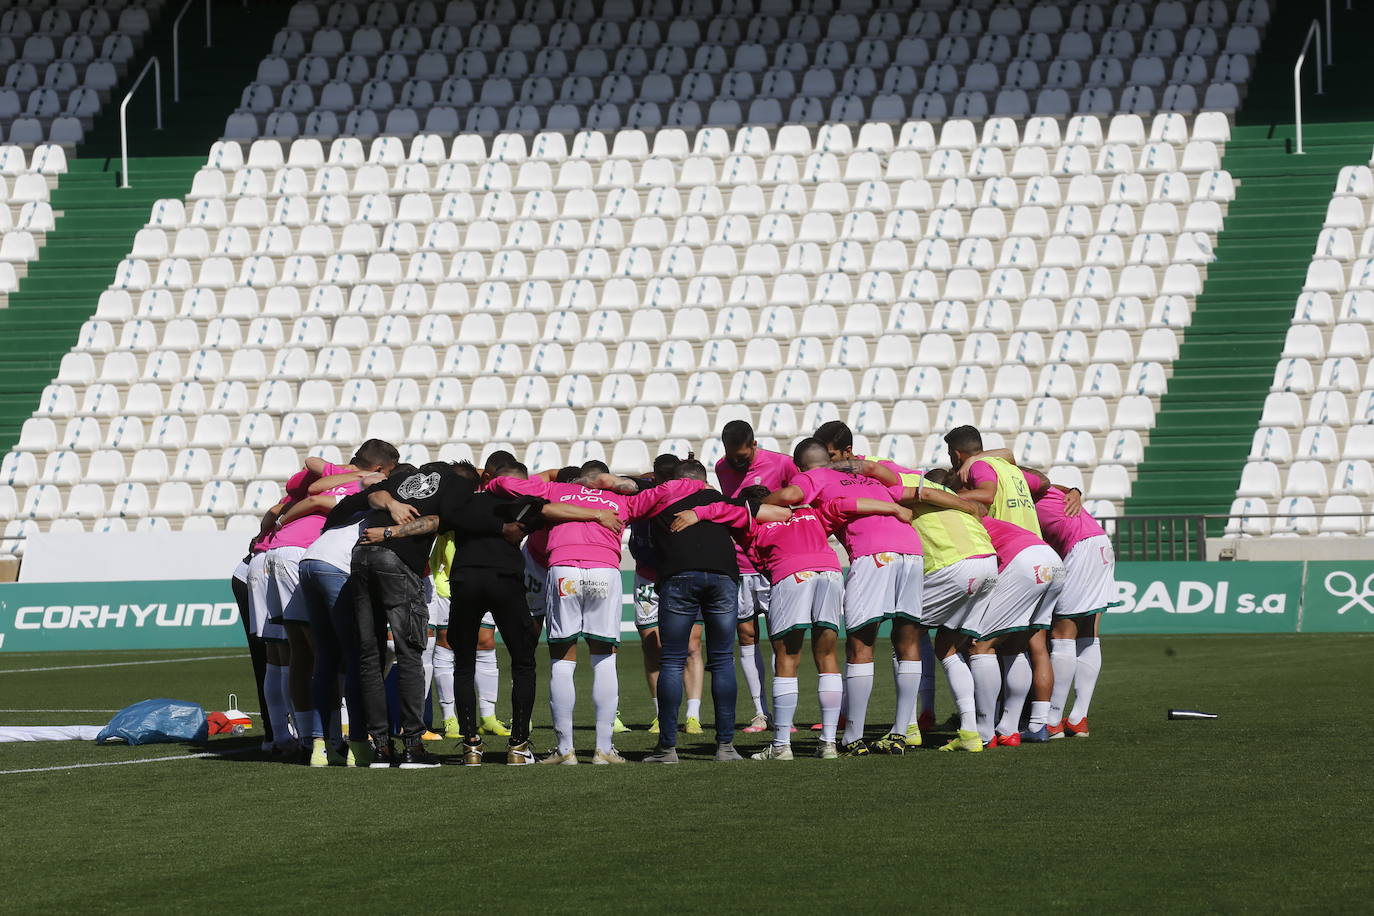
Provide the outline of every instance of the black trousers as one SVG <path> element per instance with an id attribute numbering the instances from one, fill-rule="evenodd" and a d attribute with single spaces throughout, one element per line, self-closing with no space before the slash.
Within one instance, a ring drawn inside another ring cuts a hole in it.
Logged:
<path id="1" fill-rule="evenodd" d="M 387 645 L 387 631 L 389 626 L 396 663 L 400 734 L 407 745 L 420 742 L 424 731 L 423 710 L 425 688 L 422 657 L 428 637 L 428 617 L 422 578 L 407 566 L 392 550 L 381 546 L 361 545 L 354 548 L 350 578 L 358 637 L 361 696 L 368 734 L 385 744 L 390 738 L 383 666 Z"/>
<path id="2" fill-rule="evenodd" d="M 455 656 L 455 695 L 460 726 L 466 738 L 476 739 L 478 735 L 474 678 L 476 649 L 482 617 L 488 612 L 492 614 L 510 658 L 512 711 L 511 743 L 519 743 L 528 739 L 535 694 L 535 655 L 538 638 L 529 609 L 522 575 L 485 568 L 459 567 L 451 571 L 448 639 Z"/>

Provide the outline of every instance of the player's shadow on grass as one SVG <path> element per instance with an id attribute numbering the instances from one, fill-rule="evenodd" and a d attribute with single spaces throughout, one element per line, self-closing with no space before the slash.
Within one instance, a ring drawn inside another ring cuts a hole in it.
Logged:
<path id="1" fill-rule="evenodd" d="M 188 753 L 205 753 L 216 755 L 205 759 L 214 761 L 239 762 L 259 762 L 280 760 L 284 758 L 263 751 L 261 747 L 262 735 L 252 736 L 244 735 L 240 736 L 217 738 L 198 744 L 188 742 L 182 745 Z"/>

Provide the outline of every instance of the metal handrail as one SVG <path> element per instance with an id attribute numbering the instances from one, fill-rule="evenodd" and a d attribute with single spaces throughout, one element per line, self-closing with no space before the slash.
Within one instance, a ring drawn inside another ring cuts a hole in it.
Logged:
<path id="1" fill-rule="evenodd" d="M 1336 44 L 1331 39 L 1331 0 L 1326 0 L 1326 66 L 1330 66 L 1336 63 Z M 1348 4 L 1345 8 L 1349 9 Z"/>
<path id="2" fill-rule="evenodd" d="M 172 42 L 174 102 L 180 103 L 179 72 L 179 27 L 181 21 L 195 0 L 188 0 L 174 20 L 172 31 Z M 206 48 L 212 47 L 211 32 L 211 7 L 210 0 L 205 0 L 206 32 Z"/>
<path id="3" fill-rule="evenodd" d="M 1346 518 L 1372 518 L 1374 513 L 1362 511 L 1358 512 L 1293 512 L 1216 513 L 1097 516 L 1097 520 L 1107 532 L 1121 559 L 1186 560 L 1206 557 L 1209 523 L 1260 520 Z"/>
<path id="4" fill-rule="evenodd" d="M 1107 515 L 1094 515 L 1097 521 L 1131 519 L 1172 520 L 1200 518 L 1212 520 L 1252 518 L 1323 517 L 1374 517 L 1374 510 L 1355 512 L 1310 512 L 1306 513 L 1292 512 L 1287 513 L 1271 512 L 1211 513 L 1127 514 L 1111 516 Z"/>
<path id="5" fill-rule="evenodd" d="M 1296 154 L 1304 154 L 1302 137 L 1301 94 L 1301 69 L 1305 61 L 1307 50 L 1314 36 L 1317 37 L 1316 49 L 1317 59 L 1317 95 L 1323 95 L 1323 60 L 1322 43 L 1320 39 L 1320 21 L 1314 18 L 1311 23 L 1293 71 L 1296 138 Z"/>
<path id="6" fill-rule="evenodd" d="M 1108 533 L 1117 552 L 1124 559 L 1187 560 L 1206 556 L 1207 518 L 1201 514 L 1179 515 L 1148 515 L 1104 516 L 1097 519 Z"/>
<path id="7" fill-rule="evenodd" d="M 122 167 L 120 188 L 129 189 L 127 126 L 127 106 L 150 68 L 154 69 L 156 113 L 156 129 L 160 130 L 163 126 L 162 119 L 160 64 L 157 57 L 151 57 L 144 67 L 121 103 L 119 112 Z"/>

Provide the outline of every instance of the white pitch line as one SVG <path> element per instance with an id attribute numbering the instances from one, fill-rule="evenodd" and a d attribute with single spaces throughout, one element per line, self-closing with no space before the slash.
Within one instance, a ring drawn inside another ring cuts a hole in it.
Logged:
<path id="1" fill-rule="evenodd" d="M 43 709 L 21 708 L 12 708 L 8 709 L 0 709 L 0 713 L 101 713 L 118 712 L 118 709 Z"/>
<path id="2" fill-rule="evenodd" d="M 0 770 L 0 776 L 22 774 L 49 772 L 78 769 L 154 763 L 166 761 L 194 759 L 219 758 L 238 753 L 247 753 L 249 749 L 244 749 L 225 753 L 208 752 L 131 760 L 100 762 L 22 769 Z"/>
<path id="3" fill-rule="evenodd" d="M 243 658 L 249 657 L 245 654 L 239 654 L 181 658 L 134 661 L 79 665 L 9 669 L 0 669 L 0 674 L 46 672 L 104 668 L 112 667 L 145 665 Z"/>

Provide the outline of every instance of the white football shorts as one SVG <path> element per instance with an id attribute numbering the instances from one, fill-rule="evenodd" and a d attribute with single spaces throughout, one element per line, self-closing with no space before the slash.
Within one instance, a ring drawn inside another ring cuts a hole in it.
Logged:
<path id="1" fill-rule="evenodd" d="M 571 642 L 583 637 L 618 644 L 620 640 L 620 628 L 623 600 L 619 569 L 597 568 L 582 568 L 556 565 L 549 568 L 547 579 L 548 609 L 548 639 L 550 643 Z"/>
<path id="2" fill-rule="evenodd" d="M 767 577 L 760 573 L 741 574 L 738 590 L 738 618 L 741 622 L 752 620 L 761 615 L 768 615 L 770 608 L 771 585 Z"/>
<path id="3" fill-rule="evenodd" d="M 428 609 L 428 620 L 429 626 L 436 629 L 447 627 L 450 613 L 450 599 L 440 596 L 434 587 L 432 578 L 426 577 L 424 586 L 426 602 Z"/>
<path id="4" fill-rule="evenodd" d="M 950 630 L 961 630 L 970 619 L 981 620 L 998 579 L 998 565 L 995 555 L 965 559 L 937 570 L 925 578 L 921 624 L 926 627 L 943 627 Z"/>
<path id="5" fill-rule="evenodd" d="M 285 631 L 280 623 L 269 622 L 269 603 L 268 598 L 271 588 L 267 552 L 261 552 L 254 555 L 249 562 L 246 579 L 249 589 L 250 632 L 259 638 L 283 641 L 287 638 Z"/>
<path id="6" fill-rule="evenodd" d="M 655 583 L 636 572 L 634 580 L 634 590 L 633 595 L 635 615 L 635 624 L 638 630 L 642 631 L 656 628 L 659 622 L 658 618 L 659 606 L 658 597 Z"/>
<path id="7" fill-rule="evenodd" d="M 911 555 L 892 552 L 880 552 L 853 559 L 845 582 L 844 615 L 846 630 L 857 630 L 874 622 L 889 619 L 899 613 L 910 620 L 919 620 L 923 587 L 923 558 L 919 555 Z"/>
<path id="8" fill-rule="evenodd" d="M 789 575 L 773 585 L 767 619 L 769 639 L 777 639 L 794 630 L 817 627 L 839 631 L 840 627 L 845 590 L 843 578 L 838 571 L 800 571 Z"/>
<path id="9" fill-rule="evenodd" d="M 1058 555 L 1047 545 L 1034 545 L 1021 551 L 1001 572 L 982 616 L 976 621 L 971 615 L 963 630 L 976 638 L 983 639 L 1034 629 L 1047 629 L 1050 625 L 1054 608 L 1063 585 L 1064 567 Z"/>
<path id="10" fill-rule="evenodd" d="M 548 569 L 532 559 L 527 551 L 522 550 L 525 566 L 524 582 L 527 596 L 528 607 L 532 616 L 541 617 L 546 615 L 548 602 L 546 592 Z"/>
<path id="11" fill-rule="evenodd" d="M 298 601 L 291 607 L 291 600 L 299 585 L 299 563 L 305 552 L 305 548 L 294 546 L 282 546 L 267 551 L 267 571 L 269 582 L 267 597 L 269 621 L 279 623 L 289 620 L 294 623 L 308 623 L 308 614 L 304 601 Z"/>
<path id="12" fill-rule="evenodd" d="M 1054 617 L 1072 617 L 1087 616 L 1103 612 L 1116 601 L 1115 558 L 1111 540 L 1105 534 L 1082 540 L 1070 549 L 1068 555 L 1063 558 L 1065 571 L 1063 587 L 1054 610 Z"/>

